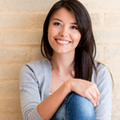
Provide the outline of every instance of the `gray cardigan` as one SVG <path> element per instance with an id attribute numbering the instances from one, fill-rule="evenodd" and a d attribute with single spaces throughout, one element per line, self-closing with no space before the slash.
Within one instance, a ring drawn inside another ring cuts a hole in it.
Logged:
<path id="1" fill-rule="evenodd" d="M 51 81 L 52 74 L 50 61 L 47 59 L 42 59 L 44 60 L 35 61 L 25 64 L 22 68 L 20 74 L 20 87 L 21 103 L 21 107 L 24 120 L 43 120 L 39 114 L 38 115 L 37 108 L 38 104 L 39 104 L 50 95 Z M 100 98 L 99 105 L 95 107 L 94 106 L 96 120 L 111 120 L 111 89 L 112 91 L 111 82 L 111 78 L 109 70 L 103 65 L 101 64 L 99 65 L 98 66 L 96 62 L 95 64 L 97 68 L 97 72 L 98 74 L 96 76 L 95 70 L 93 70 L 92 79 L 91 81 L 95 83 L 96 83 L 100 93 Z"/>

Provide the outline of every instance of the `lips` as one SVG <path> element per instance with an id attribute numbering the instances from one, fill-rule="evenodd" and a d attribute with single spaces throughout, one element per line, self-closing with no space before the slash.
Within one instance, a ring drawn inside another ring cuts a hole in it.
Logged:
<path id="1" fill-rule="evenodd" d="M 58 38 L 55 39 L 58 44 L 61 45 L 69 45 L 67 44 L 71 43 L 71 41 L 63 39 L 56 39 Z"/>

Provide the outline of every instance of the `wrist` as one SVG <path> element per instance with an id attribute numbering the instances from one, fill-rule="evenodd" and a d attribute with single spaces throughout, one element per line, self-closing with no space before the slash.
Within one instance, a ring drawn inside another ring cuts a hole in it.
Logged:
<path id="1" fill-rule="evenodd" d="M 72 80 L 70 80 L 72 79 L 68 80 L 65 82 L 65 86 L 70 94 L 71 91 L 72 93 Z"/>

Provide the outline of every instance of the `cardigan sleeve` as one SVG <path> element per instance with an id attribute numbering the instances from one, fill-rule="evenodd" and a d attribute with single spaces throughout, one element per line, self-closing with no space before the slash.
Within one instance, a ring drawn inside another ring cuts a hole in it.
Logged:
<path id="1" fill-rule="evenodd" d="M 20 73 L 20 92 L 21 106 L 23 118 L 25 120 L 43 120 L 41 116 L 38 113 L 37 108 L 38 104 L 42 103 L 41 102 L 39 90 L 37 80 L 33 70 L 31 70 L 33 69 L 29 67 L 31 66 L 25 65 L 24 65 L 21 70 Z"/>
<path id="2" fill-rule="evenodd" d="M 99 106 L 98 104 L 95 108 L 95 112 L 96 120 L 111 120 L 111 100 L 112 98 L 111 99 L 112 94 L 111 96 L 112 92 L 112 86 L 111 84 L 112 82 L 110 73 L 107 67 L 102 65 L 99 66 L 101 66 L 98 71 L 97 80 L 97 86 L 100 93 Z"/>

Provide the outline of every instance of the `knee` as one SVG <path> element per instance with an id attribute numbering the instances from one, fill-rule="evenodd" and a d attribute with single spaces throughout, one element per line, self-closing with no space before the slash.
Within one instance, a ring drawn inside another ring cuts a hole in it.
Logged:
<path id="1" fill-rule="evenodd" d="M 94 107 L 92 103 L 86 98 L 79 95 L 73 92 L 74 93 L 71 93 L 70 97 L 69 95 L 68 104 L 71 105 L 72 105 L 72 109 L 76 110 L 77 112 L 78 110 L 81 115 L 82 115 L 82 114 L 87 117 L 89 117 L 89 118 L 94 116 Z"/>
<path id="2" fill-rule="evenodd" d="M 78 104 L 82 106 L 80 107 L 86 107 L 84 108 L 90 107 L 94 107 L 92 103 L 86 98 L 81 96 L 76 93 L 72 92 L 69 97 L 68 100 L 68 101 L 73 103 L 74 104 Z"/>

